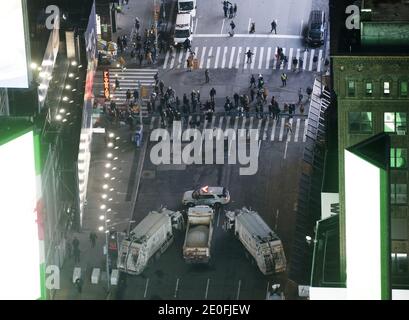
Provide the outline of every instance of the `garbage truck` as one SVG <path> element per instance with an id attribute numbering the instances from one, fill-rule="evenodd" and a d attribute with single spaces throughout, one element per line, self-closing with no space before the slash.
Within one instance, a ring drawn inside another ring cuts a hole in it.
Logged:
<path id="1" fill-rule="evenodd" d="M 122 272 L 133 275 L 138 275 L 142 273 L 150 260 L 154 254 L 157 259 L 166 250 L 173 241 L 174 236 L 172 227 L 179 229 L 183 229 L 183 215 L 178 211 L 175 212 L 164 208 L 158 211 L 152 211 L 129 233 L 128 237 L 120 242 L 117 264 L 117 268 Z"/>
<path id="2" fill-rule="evenodd" d="M 192 17 L 194 17 L 196 16 L 196 12 L 197 6 L 196 0 L 178 0 L 178 13 L 190 13 Z"/>
<path id="3" fill-rule="evenodd" d="M 212 208 L 208 206 L 203 205 L 189 208 L 188 213 L 186 232 L 183 248 L 183 256 L 186 263 L 202 263 L 204 264 L 209 263 L 211 256 L 211 246 L 213 230 L 213 222 L 214 212 Z"/>
<path id="4" fill-rule="evenodd" d="M 265 275 L 270 275 L 275 273 L 284 272 L 286 269 L 286 259 L 283 246 L 280 239 L 265 222 L 256 211 L 250 210 L 244 207 L 242 209 L 226 212 L 226 224 L 225 226 L 227 230 L 234 230 L 234 234 L 240 241 L 244 247 L 254 259 L 260 271 Z"/>

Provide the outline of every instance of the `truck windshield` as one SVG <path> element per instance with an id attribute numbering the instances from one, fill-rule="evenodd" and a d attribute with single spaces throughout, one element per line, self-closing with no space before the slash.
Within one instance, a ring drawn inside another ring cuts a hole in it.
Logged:
<path id="1" fill-rule="evenodd" d="M 190 11 L 194 9 L 193 2 L 194 1 L 189 1 L 185 2 L 179 2 L 179 10 L 182 11 Z"/>
<path id="2" fill-rule="evenodd" d="M 184 29 L 186 30 L 175 30 L 175 38 L 188 38 L 190 35 L 190 33 L 188 29 Z"/>

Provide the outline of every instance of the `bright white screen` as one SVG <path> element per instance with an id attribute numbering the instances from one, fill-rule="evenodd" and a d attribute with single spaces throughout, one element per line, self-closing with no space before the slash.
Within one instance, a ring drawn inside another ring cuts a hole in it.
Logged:
<path id="1" fill-rule="evenodd" d="M 33 132 L 29 132 L 12 141 L 0 146 L 0 219 L 1 223 L 0 246 L 1 261 L 0 266 L 0 299 L 37 299 L 41 296 L 40 287 L 40 259 L 38 233 L 35 210 L 36 204 L 36 180 L 34 156 Z"/>
<path id="2" fill-rule="evenodd" d="M 0 50 L 0 87 L 17 88 L 28 88 L 28 73 L 26 51 L 26 43 L 24 33 L 24 25 L 22 5 L 22 0 L 9 0 L 5 1 L 1 1 L 0 20 L 1 39 L 3 46 Z"/>
<path id="3" fill-rule="evenodd" d="M 348 299 L 362 299 L 366 300 L 381 299 L 381 265 L 380 254 L 381 250 L 380 209 L 380 169 L 350 152 L 345 149 L 345 192 L 346 244 L 347 266 L 347 291 Z"/>

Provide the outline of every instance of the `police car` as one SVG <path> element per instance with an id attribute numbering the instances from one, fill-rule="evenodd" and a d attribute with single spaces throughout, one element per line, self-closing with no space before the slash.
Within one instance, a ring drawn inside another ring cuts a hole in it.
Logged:
<path id="1" fill-rule="evenodd" d="M 218 206 L 230 203 L 230 195 L 228 190 L 224 187 L 213 187 L 205 186 L 196 190 L 186 191 L 183 196 L 182 203 L 185 205 L 190 206 L 201 205 Z"/>

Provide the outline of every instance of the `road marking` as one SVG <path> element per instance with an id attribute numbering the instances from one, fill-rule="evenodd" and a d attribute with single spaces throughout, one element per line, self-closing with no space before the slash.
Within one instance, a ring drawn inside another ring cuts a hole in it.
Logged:
<path id="1" fill-rule="evenodd" d="M 300 36 L 302 36 L 303 26 L 303 22 L 305 21 L 301 20 L 300 34 Z"/>
<path id="2" fill-rule="evenodd" d="M 306 119 L 304 125 L 305 125 L 304 130 L 303 138 L 303 142 L 306 142 L 307 135 L 308 125 L 308 119 Z"/>
<path id="3" fill-rule="evenodd" d="M 179 278 L 177 278 L 175 291 L 174 298 L 178 297 L 177 296 L 177 294 L 179 286 Z"/>
<path id="4" fill-rule="evenodd" d="M 252 62 L 251 65 L 251 69 L 254 69 L 254 67 L 257 55 L 257 47 L 254 47 L 253 52 Z"/>
<path id="5" fill-rule="evenodd" d="M 238 49 L 238 53 L 237 55 L 235 68 L 237 69 L 239 68 L 242 50 L 242 47 L 239 47 Z"/>
<path id="6" fill-rule="evenodd" d="M 163 69 L 166 69 L 168 61 L 170 55 L 170 51 L 169 49 L 166 53 L 164 62 Z"/>
<path id="7" fill-rule="evenodd" d="M 219 123 L 218 128 L 220 128 L 221 129 L 223 124 L 224 117 L 222 115 L 219 119 Z M 217 141 L 221 139 L 222 130 L 219 130 L 217 131 L 217 135 L 216 137 Z"/>
<path id="8" fill-rule="evenodd" d="M 311 71 L 313 66 L 313 61 L 315 50 L 316 49 L 311 49 L 311 54 L 310 56 L 309 69 L 307 70 Z"/>
<path id="9" fill-rule="evenodd" d="M 176 57 L 176 51 L 175 54 L 172 55 L 170 64 L 169 68 L 172 69 L 173 69 L 175 63 Z"/>
<path id="10" fill-rule="evenodd" d="M 251 115 L 249 125 L 249 129 L 252 129 L 253 125 L 254 117 L 252 116 Z"/>
<path id="11" fill-rule="evenodd" d="M 275 119 L 274 118 L 273 123 L 271 134 L 271 141 L 274 141 L 275 137 L 275 135 L 277 120 Z"/>
<path id="12" fill-rule="evenodd" d="M 144 298 L 146 298 L 148 288 L 149 282 L 149 278 L 147 278 L 145 288 L 144 294 Z"/>
<path id="13" fill-rule="evenodd" d="M 318 62 L 317 71 L 318 72 L 322 71 L 321 70 L 322 58 L 323 50 L 319 50 L 319 54 L 317 64 Z"/>
<path id="14" fill-rule="evenodd" d="M 234 56 L 236 48 L 237 47 L 232 47 L 230 57 L 228 68 L 231 69 L 233 65 Z"/>
<path id="15" fill-rule="evenodd" d="M 250 17 L 249 20 L 248 27 L 247 31 L 249 32 L 250 31 L 251 19 Z"/>
<path id="16" fill-rule="evenodd" d="M 303 39 L 303 37 L 298 35 L 292 35 L 276 34 L 278 35 L 272 34 L 251 34 L 245 33 L 247 34 L 236 34 L 235 33 L 234 38 L 267 38 L 288 39 Z M 194 38 L 219 38 L 226 37 L 226 35 L 224 34 L 195 34 L 191 36 Z"/>
<path id="17" fill-rule="evenodd" d="M 198 22 L 199 18 L 197 16 L 196 20 L 195 29 L 194 30 L 194 34 L 196 34 L 197 30 Z"/>
<path id="18" fill-rule="evenodd" d="M 280 70 L 283 70 L 285 65 L 286 64 L 282 61 L 280 61 L 281 65 L 280 66 Z M 285 57 L 286 49 L 287 48 L 282 48 L 282 52 Z"/>
<path id="19" fill-rule="evenodd" d="M 280 131 L 279 137 L 279 141 L 282 141 L 284 129 L 285 122 L 285 118 L 282 118 Z"/>
<path id="20" fill-rule="evenodd" d="M 227 116 L 226 121 L 226 129 L 229 129 L 231 124 L 231 116 L 229 116 L 231 115 Z"/>
<path id="21" fill-rule="evenodd" d="M 234 126 L 234 128 L 233 128 L 235 132 L 237 131 L 238 127 L 238 117 L 235 117 Z"/>
<path id="22" fill-rule="evenodd" d="M 187 128 L 190 128 L 190 125 L 192 118 L 191 114 L 188 118 L 188 121 Z"/>
<path id="23" fill-rule="evenodd" d="M 210 128 L 214 128 L 216 126 L 214 126 L 216 118 L 215 114 L 214 116 L 213 114 Z"/>
<path id="24" fill-rule="evenodd" d="M 215 62 L 214 67 L 215 68 L 219 67 L 218 66 L 219 59 L 220 53 L 220 47 L 217 47 L 216 54 Z"/>
<path id="25" fill-rule="evenodd" d="M 267 118 L 264 128 L 263 140 L 266 140 L 267 138 L 268 133 L 268 129 L 270 118 L 271 117 L 267 117 Z"/>
<path id="26" fill-rule="evenodd" d="M 300 123 L 301 119 L 299 117 L 297 120 L 295 133 L 294 142 L 298 142 L 299 131 Z"/>
<path id="27" fill-rule="evenodd" d="M 286 159 L 287 154 L 288 142 L 287 140 L 285 146 L 284 158 L 282 159 Z"/>
<path id="28" fill-rule="evenodd" d="M 267 69 L 269 69 L 271 54 L 271 47 L 268 47 L 267 52 L 266 68 Z"/>
<path id="29" fill-rule="evenodd" d="M 219 227 L 219 221 L 220 213 L 218 210 L 217 215 L 217 220 L 216 227 Z"/>
<path id="30" fill-rule="evenodd" d="M 194 52 L 194 53 L 196 56 L 197 58 L 197 52 L 198 54 L 199 47 L 195 47 Z"/>
<path id="31" fill-rule="evenodd" d="M 273 63 L 273 68 L 276 69 L 278 61 L 277 60 L 277 56 L 278 48 L 276 47 L 274 52 Z"/>
<path id="32" fill-rule="evenodd" d="M 238 287 L 237 291 L 236 300 L 239 300 L 240 291 L 241 287 L 241 280 L 239 280 Z"/>
<path id="33" fill-rule="evenodd" d="M 155 116 L 152 116 L 150 126 L 150 130 L 153 130 L 154 124 L 154 120 L 155 122 L 156 118 Z"/>
<path id="34" fill-rule="evenodd" d="M 275 223 L 275 231 L 277 231 L 278 224 L 279 210 L 278 208 L 276 212 Z"/>
<path id="35" fill-rule="evenodd" d="M 213 47 L 214 46 L 210 47 L 210 49 L 208 53 L 207 63 L 206 64 L 206 68 L 209 69 L 210 67 L 211 59 L 213 52 Z"/>
<path id="36" fill-rule="evenodd" d="M 209 286 L 210 280 L 208 277 L 207 282 L 205 294 L 205 298 L 203 299 L 207 300 Z"/>
<path id="37" fill-rule="evenodd" d="M 179 53 L 178 62 L 177 68 L 181 68 L 182 66 L 182 59 L 184 52 L 182 49 Z"/>
<path id="38" fill-rule="evenodd" d="M 289 123 L 289 127 L 290 126 L 287 130 L 287 141 L 288 143 L 291 139 L 292 135 L 292 129 L 293 119 L 291 118 L 288 123 Z"/>
<path id="39" fill-rule="evenodd" d="M 222 62 L 221 68 L 225 68 L 226 61 L 226 57 L 228 49 L 228 48 L 226 45 L 224 48 Z"/>
<path id="40" fill-rule="evenodd" d="M 247 64 L 248 66 L 247 59 L 247 52 L 249 51 L 250 47 L 246 47 L 246 50 L 244 56 L 245 60 L 244 58 L 244 67 L 242 68 L 247 69 Z"/>
<path id="41" fill-rule="evenodd" d="M 201 69 L 203 68 L 204 60 L 205 55 L 207 47 L 203 47 L 202 50 L 201 58 L 200 60 L 200 64 L 199 68 Z"/>
<path id="42" fill-rule="evenodd" d="M 220 35 L 224 34 L 223 33 L 224 26 L 225 22 L 226 19 L 224 18 L 222 22 L 222 25 Z"/>
<path id="43" fill-rule="evenodd" d="M 296 55 L 297 62 L 297 66 L 299 69 L 300 61 L 300 50 L 298 47 Z"/>
<path id="44" fill-rule="evenodd" d="M 186 50 L 183 60 L 183 66 L 182 64 L 183 68 L 185 65 L 187 68 L 187 60 L 189 55 L 189 51 L 187 50 Z"/>
<path id="45" fill-rule="evenodd" d="M 263 58 L 264 54 L 264 47 L 261 47 L 260 51 L 259 60 L 258 69 L 261 69 L 262 67 Z"/>
<path id="46" fill-rule="evenodd" d="M 292 64 L 292 58 L 293 52 L 293 48 L 290 48 L 288 59 L 288 63 L 287 70 L 291 70 Z"/>

